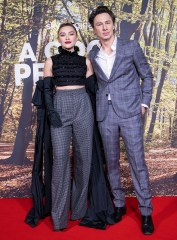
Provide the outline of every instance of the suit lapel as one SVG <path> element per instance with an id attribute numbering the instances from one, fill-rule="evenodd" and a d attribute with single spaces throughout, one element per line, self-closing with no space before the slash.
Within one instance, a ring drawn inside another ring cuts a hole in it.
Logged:
<path id="1" fill-rule="evenodd" d="M 117 38 L 116 54 L 115 60 L 112 68 L 111 74 L 109 80 L 111 80 L 111 79 L 116 72 L 121 62 L 121 58 L 119 56 L 121 52 L 122 54 L 124 50 L 121 48 L 123 47 L 120 40 Z"/>
<path id="2" fill-rule="evenodd" d="M 99 47 L 97 46 L 96 45 L 95 50 L 93 56 L 93 60 L 94 70 L 95 68 L 98 73 L 99 74 L 103 77 L 101 78 L 104 79 L 106 81 L 108 81 L 108 78 L 107 77 L 98 63 L 97 64 L 96 57 L 99 51 Z"/>
<path id="3" fill-rule="evenodd" d="M 102 77 L 105 81 L 111 81 L 112 78 L 116 72 L 121 62 L 120 53 L 123 53 L 124 51 L 123 46 L 120 41 L 118 37 L 117 39 L 116 54 L 115 59 L 109 79 L 108 78 L 103 71 L 99 64 L 97 63 L 96 58 L 97 55 L 99 51 L 99 47 L 98 46 L 94 46 L 95 50 L 94 48 L 93 59 L 93 63 L 94 67 L 96 70 Z"/>
<path id="4" fill-rule="evenodd" d="M 103 79 L 106 81 L 108 81 L 108 79 L 104 72 L 103 71 L 100 66 L 94 58 L 94 67 L 95 65 L 97 72 L 102 76 L 102 80 Z"/>

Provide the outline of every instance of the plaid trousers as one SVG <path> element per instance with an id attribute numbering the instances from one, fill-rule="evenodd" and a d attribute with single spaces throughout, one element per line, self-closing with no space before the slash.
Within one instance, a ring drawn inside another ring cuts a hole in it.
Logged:
<path id="1" fill-rule="evenodd" d="M 151 215 L 152 211 L 152 196 L 149 184 L 149 176 L 148 171 L 145 160 L 144 151 L 144 143 L 143 136 L 144 130 L 143 121 L 143 117 L 141 113 L 129 118 L 119 118 L 114 110 L 112 103 L 108 106 L 108 110 L 106 118 L 102 121 L 98 122 L 98 124 L 104 146 L 104 150 L 106 159 L 108 172 L 108 176 L 113 196 L 114 196 L 114 203 L 116 207 L 123 207 L 125 204 L 125 193 L 121 181 L 121 175 L 119 159 L 120 159 L 120 136 L 122 137 L 124 142 L 129 163 L 132 180 L 134 185 L 135 191 L 139 204 L 139 209 L 142 215 Z"/>
<path id="2" fill-rule="evenodd" d="M 59 114 L 63 125 L 59 128 L 53 128 L 51 125 L 51 134 L 53 150 L 53 161 L 52 184 L 52 216 L 54 227 L 54 229 L 61 229 L 67 227 L 70 204 L 70 196 L 71 198 L 71 220 L 83 218 L 87 208 L 87 201 L 88 185 L 90 172 L 92 152 L 93 132 L 93 113 L 90 99 L 84 88 L 69 90 L 57 90 L 54 99 L 54 108 Z M 74 160 L 72 184 L 71 186 L 71 172 L 70 149 L 71 139 L 73 144 L 73 158 Z"/>

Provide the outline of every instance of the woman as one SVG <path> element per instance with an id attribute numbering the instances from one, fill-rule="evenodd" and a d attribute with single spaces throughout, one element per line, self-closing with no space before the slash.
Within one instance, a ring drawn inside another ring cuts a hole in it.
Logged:
<path id="1" fill-rule="evenodd" d="M 70 206 L 70 194 L 71 196 L 71 219 L 74 220 L 81 219 L 85 214 L 87 207 L 87 201 L 88 185 L 90 172 L 92 152 L 93 124 L 93 112 L 90 100 L 85 88 L 86 77 L 92 76 L 93 71 L 89 60 L 77 54 L 77 49 L 75 45 L 78 39 L 75 27 L 69 23 L 61 25 L 58 31 L 58 39 L 61 45 L 59 49 L 60 53 L 46 60 L 44 67 L 44 94 L 48 117 L 51 124 L 51 135 L 53 151 L 52 189 L 52 209 L 51 213 L 55 231 L 63 229 L 67 227 L 68 218 Z M 71 187 L 70 164 L 70 149 L 71 137 L 73 144 L 73 150 L 74 160 L 72 184 L 72 195 L 70 192 Z M 53 89 L 50 87 L 54 84 L 56 91 L 53 98 Z"/>
<path id="2" fill-rule="evenodd" d="M 98 129 L 93 117 L 93 111 L 95 114 L 95 94 L 96 88 L 95 79 L 90 61 L 84 57 L 78 56 L 75 44 L 77 40 L 77 32 L 74 26 L 70 23 L 65 23 L 60 26 L 58 33 L 58 39 L 62 46 L 58 48 L 60 53 L 46 60 L 44 68 L 44 80 L 38 80 L 32 102 L 38 108 L 38 121 L 36 133 L 36 137 L 34 161 L 32 176 L 32 183 L 33 207 L 29 212 L 25 220 L 26 223 L 33 227 L 37 225 L 39 219 L 51 214 L 55 231 L 59 231 L 67 227 L 68 218 L 70 206 L 70 194 L 71 196 L 71 220 L 82 219 L 79 225 L 93 228 L 106 229 L 106 225 L 114 224 L 114 212 L 111 200 L 106 184 L 103 165 L 103 157 Z M 74 161 L 72 181 L 72 195 L 70 192 L 71 187 L 70 168 L 70 158 L 69 154 L 71 138 L 73 143 L 73 149 Z M 87 204 L 87 200 L 89 200 L 89 206 L 86 210 Z M 51 150 L 51 143 L 52 141 L 53 157 Z M 88 195 L 88 183 L 89 181 L 89 193 Z M 43 94 L 45 99 L 44 105 Z M 44 178 L 43 175 L 43 167 L 44 169 Z"/>

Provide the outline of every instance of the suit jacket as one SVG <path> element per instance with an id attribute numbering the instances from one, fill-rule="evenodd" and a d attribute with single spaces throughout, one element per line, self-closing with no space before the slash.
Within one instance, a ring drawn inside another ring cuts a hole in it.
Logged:
<path id="1" fill-rule="evenodd" d="M 111 98 L 114 110 L 119 117 L 124 118 L 128 118 L 136 115 L 141 112 L 141 104 L 143 103 L 150 107 L 150 102 L 152 97 L 153 77 L 150 67 L 144 54 L 138 42 L 134 40 L 125 40 L 117 38 L 116 55 L 111 74 L 109 80 L 106 76 L 99 65 L 96 60 L 97 55 L 99 51 L 99 48 L 96 44 L 88 54 L 92 64 L 97 78 L 98 88 L 96 96 L 97 121 L 103 121 L 107 114 L 108 108 L 108 94 L 110 93 Z"/>

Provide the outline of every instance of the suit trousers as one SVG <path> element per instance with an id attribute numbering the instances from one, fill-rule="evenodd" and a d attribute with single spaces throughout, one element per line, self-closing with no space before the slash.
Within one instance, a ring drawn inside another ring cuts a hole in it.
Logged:
<path id="1" fill-rule="evenodd" d="M 125 145 L 127 156 L 129 163 L 132 180 L 134 185 L 135 191 L 139 204 L 139 209 L 142 215 L 151 215 L 152 211 L 152 204 L 151 202 L 152 196 L 149 184 L 149 176 L 148 171 L 145 160 L 144 153 L 144 141 L 143 137 L 144 131 L 143 121 L 143 117 L 141 113 L 129 118 L 119 118 L 115 111 L 112 104 L 110 104 L 108 109 L 108 113 L 104 120 L 98 123 L 99 128 L 101 135 L 103 143 L 104 149 L 107 165 L 108 177 L 114 198 L 115 207 L 123 207 L 125 204 L 125 193 L 121 183 L 121 176 L 119 158 L 120 160 L 120 136 L 122 136 Z"/>
<path id="2" fill-rule="evenodd" d="M 86 212 L 87 206 L 87 201 L 88 185 L 90 172 L 92 152 L 93 132 L 93 113 L 91 103 L 88 95 L 84 87 L 83 88 L 71 90 L 57 90 L 54 99 L 54 108 L 59 114 L 63 125 L 59 128 L 53 128 L 51 125 L 51 133 L 53 152 L 52 190 L 52 218 L 54 226 L 54 229 L 62 229 L 67 227 L 69 211 L 70 209 L 70 200 L 71 202 L 71 212 L 72 210 L 71 219 L 73 220 L 82 218 Z M 71 139 L 73 144 L 73 177 L 71 182 L 71 172 L 70 149 Z"/>

